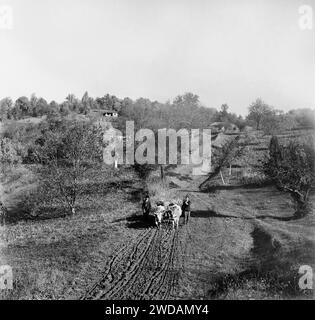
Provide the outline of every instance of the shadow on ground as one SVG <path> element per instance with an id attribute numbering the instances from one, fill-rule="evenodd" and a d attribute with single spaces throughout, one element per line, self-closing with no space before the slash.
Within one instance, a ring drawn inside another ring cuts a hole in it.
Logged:
<path id="1" fill-rule="evenodd" d="M 13 208 L 9 210 L 5 220 L 6 224 L 14 224 L 19 222 L 20 221 L 28 221 L 26 220 L 37 221 L 48 220 L 52 219 L 63 218 L 67 216 L 67 212 L 64 208 L 48 207 L 43 208 L 36 214 L 30 214 L 28 210 L 23 207 L 23 204 L 19 204 Z"/>
<path id="2" fill-rule="evenodd" d="M 128 228 L 139 229 L 143 229 L 154 226 L 155 224 L 155 220 L 153 215 L 150 215 L 146 217 L 142 216 L 144 215 L 137 214 L 135 215 L 134 215 L 124 218 L 117 219 L 112 221 L 112 223 L 115 223 L 125 221 Z"/>
<path id="3" fill-rule="evenodd" d="M 128 188 L 131 188 L 134 182 L 131 180 L 116 180 L 118 181 L 104 182 L 89 182 L 84 184 L 84 190 L 83 194 L 90 195 L 94 195 L 96 194 L 101 195 L 105 195 L 111 191 L 116 190 L 120 190 Z"/>
<path id="4" fill-rule="evenodd" d="M 269 186 L 273 185 L 272 184 L 271 182 L 267 181 L 268 182 L 260 183 L 255 183 L 241 184 L 221 185 L 207 185 L 203 187 L 200 188 L 199 192 L 206 193 L 213 193 L 217 191 L 224 190 L 231 190 L 244 189 L 263 188 Z"/>
<path id="5" fill-rule="evenodd" d="M 171 177 L 175 177 L 180 180 L 183 181 L 187 181 L 189 182 L 193 180 L 189 175 L 184 175 L 174 172 L 167 172 L 167 176 Z"/>
<path id="6" fill-rule="evenodd" d="M 280 221 L 289 221 L 296 220 L 302 218 L 302 216 L 298 213 L 294 214 L 293 216 L 285 217 L 281 217 L 269 215 L 261 215 L 250 217 L 237 216 L 220 214 L 212 210 L 197 210 L 191 212 L 191 217 L 200 218 L 208 218 L 212 217 L 219 218 L 231 218 L 248 220 L 259 219 L 263 220 L 266 219 L 272 219 Z"/>

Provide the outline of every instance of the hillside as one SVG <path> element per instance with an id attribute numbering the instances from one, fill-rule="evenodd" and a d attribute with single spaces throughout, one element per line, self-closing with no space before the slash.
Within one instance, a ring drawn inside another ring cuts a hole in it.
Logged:
<path id="1" fill-rule="evenodd" d="M 153 227 L 153 220 L 146 221 L 142 219 L 140 203 L 144 185 L 130 168 L 122 168 L 110 177 L 107 172 L 97 172 L 80 201 L 80 210 L 76 216 L 61 217 L 48 215 L 32 221 L 13 221 L 1 231 L 0 264 L 10 264 L 14 271 L 14 291 L 2 293 L 2 298 L 17 299 L 186 299 L 287 299 L 312 298 L 312 291 L 301 291 L 298 286 L 298 266 L 309 265 L 315 268 L 314 253 L 314 215 L 309 215 L 301 219 L 295 219 L 295 208 L 289 195 L 279 191 L 272 186 L 246 186 L 239 183 L 238 171 L 234 168 L 225 186 L 217 177 L 216 187 L 210 191 L 199 191 L 198 186 L 206 177 L 192 175 L 194 166 L 180 165 L 166 167 L 166 179 L 164 183 L 159 182 L 159 174 L 154 172 L 147 182 L 152 201 L 180 199 L 188 192 L 192 201 L 191 219 L 186 226 L 181 220 L 179 230 L 171 230 L 166 225 L 160 230 Z M 24 165 L 17 172 L 1 180 L 9 210 L 20 207 L 19 199 L 21 194 L 32 188 L 36 180 Z M 249 148 L 266 148 L 269 138 L 255 133 L 256 142 Z M 222 171 L 227 178 L 228 171 Z"/>

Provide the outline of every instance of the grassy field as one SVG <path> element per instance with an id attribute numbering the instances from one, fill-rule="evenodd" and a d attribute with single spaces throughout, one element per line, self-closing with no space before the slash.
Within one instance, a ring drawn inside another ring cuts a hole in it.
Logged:
<path id="1" fill-rule="evenodd" d="M 311 265 L 314 269 L 314 239 L 314 217 L 310 216 L 297 220 L 292 219 L 294 211 L 291 201 L 286 194 L 281 194 L 271 186 L 262 188 L 221 190 L 212 195 L 206 194 L 193 195 L 194 199 L 203 203 L 202 208 L 192 213 L 193 220 L 188 229 L 189 236 L 188 249 L 194 259 L 187 259 L 190 277 L 190 283 L 194 283 L 195 290 L 201 287 L 200 297 L 222 299 L 265 299 L 312 298 L 312 292 L 302 292 L 298 287 L 299 269 L 300 265 Z M 200 261 L 208 261 L 208 264 L 200 263 Z M 198 272 L 196 268 L 196 263 L 200 267 Z"/>
<path id="2" fill-rule="evenodd" d="M 1 230 L 0 240 L 2 244 L 0 254 L 0 264 L 8 264 L 13 268 L 14 276 L 14 291 L 1 292 L 2 298 L 17 299 L 61 299 L 78 298 L 98 277 L 108 258 L 115 253 L 116 248 L 136 237 L 138 233 L 126 226 L 126 217 L 139 211 L 137 194 L 142 185 L 138 185 L 134 175 L 125 169 L 110 179 L 103 182 L 101 176 L 98 181 L 94 181 L 94 190 L 81 199 L 81 208 L 76 216 L 62 218 L 46 219 L 35 221 L 21 221 L 10 224 Z M 31 186 L 29 172 L 24 168 L 19 168 L 20 175 L 12 178 L 4 184 L 6 195 L 10 200 L 10 208 L 14 208 L 16 197 L 11 196 L 10 191 L 16 195 L 16 192 Z"/>

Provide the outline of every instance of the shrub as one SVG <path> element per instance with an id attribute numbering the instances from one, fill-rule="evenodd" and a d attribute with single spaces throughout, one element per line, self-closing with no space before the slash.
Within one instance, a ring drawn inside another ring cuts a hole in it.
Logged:
<path id="1" fill-rule="evenodd" d="M 21 145 L 17 143 L 14 143 L 11 139 L 7 138 L 2 138 L 0 144 L 0 161 L 2 165 L 12 165 L 20 163 L 22 160 L 21 154 L 23 149 Z"/>
<path id="2" fill-rule="evenodd" d="M 245 185 L 249 184 L 260 185 L 264 185 L 262 184 L 266 183 L 266 177 L 263 173 L 252 171 L 248 172 L 247 172 L 241 176 L 240 180 L 241 184 L 245 184 Z"/>

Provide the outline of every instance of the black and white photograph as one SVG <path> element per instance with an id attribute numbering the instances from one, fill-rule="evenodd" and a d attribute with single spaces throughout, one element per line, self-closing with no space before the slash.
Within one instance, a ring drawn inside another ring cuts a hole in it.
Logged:
<path id="1" fill-rule="evenodd" d="M 74 300 L 88 308 L 86 300 L 101 300 L 103 319 L 112 319 L 116 316 L 126 319 L 154 315 L 211 316 L 211 303 L 220 300 L 314 300 L 315 236 L 315 34 L 314 18 L 315 1 L 310 0 L 38 0 L 0 0 L 0 249 L 0 304 L 11 300 Z"/>

